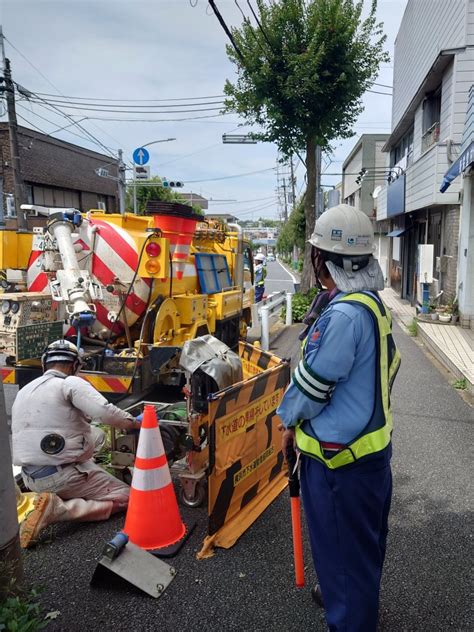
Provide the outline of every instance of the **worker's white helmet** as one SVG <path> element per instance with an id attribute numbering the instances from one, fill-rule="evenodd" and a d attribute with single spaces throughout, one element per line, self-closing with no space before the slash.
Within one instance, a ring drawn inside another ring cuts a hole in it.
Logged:
<path id="1" fill-rule="evenodd" d="M 48 363 L 61 362 L 80 363 L 80 353 L 76 345 L 69 341 L 65 340 L 57 340 L 48 346 L 42 357 L 42 361 L 43 369 Z"/>
<path id="2" fill-rule="evenodd" d="M 358 255 L 371 255 L 375 249 L 374 240 L 374 234 L 371 221 L 365 213 L 347 204 L 340 204 L 327 210 L 317 219 L 314 232 L 308 241 L 314 246 L 321 250 L 345 256 Z"/>
<path id="3" fill-rule="evenodd" d="M 255 261 L 265 261 L 265 255 L 261 253 L 257 253 L 254 258 Z"/>

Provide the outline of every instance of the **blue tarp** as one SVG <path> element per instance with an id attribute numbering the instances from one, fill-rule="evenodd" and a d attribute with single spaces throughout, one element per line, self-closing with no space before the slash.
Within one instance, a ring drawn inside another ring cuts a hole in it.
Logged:
<path id="1" fill-rule="evenodd" d="M 444 176 L 440 189 L 441 194 L 445 192 L 456 177 L 474 162 L 474 140 L 451 166 Z"/>

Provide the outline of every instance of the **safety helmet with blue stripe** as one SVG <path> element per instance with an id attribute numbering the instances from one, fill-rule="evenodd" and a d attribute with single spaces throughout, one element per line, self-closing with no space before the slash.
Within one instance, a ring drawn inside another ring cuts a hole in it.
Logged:
<path id="1" fill-rule="evenodd" d="M 384 286 L 384 280 L 382 271 L 378 262 L 372 255 L 375 249 L 374 234 L 371 220 L 365 213 L 348 204 L 340 204 L 325 211 L 316 221 L 314 232 L 308 241 L 315 248 L 323 254 L 327 268 L 338 288 L 343 292 L 370 290 L 381 290 Z"/>

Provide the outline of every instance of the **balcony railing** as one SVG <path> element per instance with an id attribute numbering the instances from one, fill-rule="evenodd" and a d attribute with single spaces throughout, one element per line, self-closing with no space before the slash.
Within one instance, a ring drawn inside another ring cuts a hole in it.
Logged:
<path id="1" fill-rule="evenodd" d="M 440 133 L 440 126 L 439 122 L 435 122 L 423 135 L 422 138 L 422 154 L 430 147 L 437 142 L 438 142 Z"/>

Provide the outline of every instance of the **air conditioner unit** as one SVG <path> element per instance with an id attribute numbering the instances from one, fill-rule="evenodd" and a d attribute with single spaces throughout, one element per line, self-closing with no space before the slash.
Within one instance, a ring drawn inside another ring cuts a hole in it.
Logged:
<path id="1" fill-rule="evenodd" d="M 101 201 L 100 201 L 98 202 L 97 203 L 97 208 L 100 210 L 106 211 L 106 203 Z"/>

